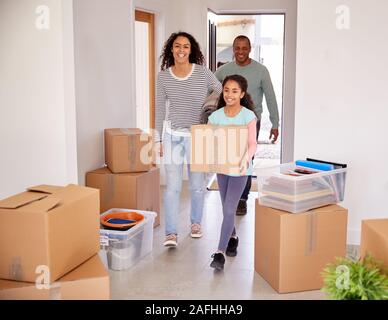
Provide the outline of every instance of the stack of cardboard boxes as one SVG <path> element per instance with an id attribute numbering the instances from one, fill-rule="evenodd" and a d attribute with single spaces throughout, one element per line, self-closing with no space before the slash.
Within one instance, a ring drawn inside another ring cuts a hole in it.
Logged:
<path id="1" fill-rule="evenodd" d="M 86 173 L 86 185 L 100 190 L 100 203 L 101 213 L 113 208 L 118 208 L 135 209 L 147 211 L 152 211 L 158 213 L 154 223 L 154 228 L 160 224 L 160 177 L 159 168 L 153 166 L 153 151 L 152 136 L 139 129 L 117 129 L 105 129 L 104 135 L 105 145 L 105 160 L 107 167 L 100 168 Z"/>
<path id="2" fill-rule="evenodd" d="M 275 289 L 280 293 L 303 291 L 320 289 L 323 285 L 323 280 L 321 273 L 328 263 L 334 263 L 337 257 L 346 257 L 347 225 L 348 210 L 336 204 L 329 205 L 302 212 L 292 213 L 298 198 L 290 196 L 290 211 L 285 207 L 281 210 L 275 206 L 273 208 L 264 203 L 259 201 L 260 197 L 266 197 L 260 194 L 256 202 L 255 237 L 255 270 Z M 296 178 L 294 182 L 282 184 L 283 192 L 294 196 L 301 188 L 300 184 L 309 183 L 309 179 L 314 180 L 314 176 L 310 175 L 302 180 Z M 281 180 L 283 175 L 277 174 L 276 179 Z M 258 170 L 258 180 L 261 174 Z M 287 181 L 291 178 L 284 176 Z"/>
<path id="3" fill-rule="evenodd" d="M 73 185 L 63 187 L 43 185 L 31 188 L 24 192 L 0 201 L 0 280 L 0 299 L 110 299 L 109 276 L 97 254 L 99 250 L 99 192 L 95 189 Z"/>

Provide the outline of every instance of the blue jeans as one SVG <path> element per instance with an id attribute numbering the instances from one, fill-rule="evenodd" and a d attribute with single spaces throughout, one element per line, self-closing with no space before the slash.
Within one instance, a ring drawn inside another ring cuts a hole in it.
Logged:
<path id="1" fill-rule="evenodd" d="M 163 139 L 163 150 L 164 152 L 163 159 L 166 176 L 166 190 L 164 194 L 164 198 L 165 230 L 165 234 L 178 234 L 180 193 L 182 188 L 184 158 L 189 164 L 190 158 L 191 138 L 172 135 L 166 132 Z M 190 165 L 188 165 L 188 173 L 191 198 L 191 210 L 190 219 L 192 224 L 195 223 L 200 224 L 202 219 L 204 202 L 205 186 L 205 177 L 204 173 L 198 172 L 190 172 Z"/>

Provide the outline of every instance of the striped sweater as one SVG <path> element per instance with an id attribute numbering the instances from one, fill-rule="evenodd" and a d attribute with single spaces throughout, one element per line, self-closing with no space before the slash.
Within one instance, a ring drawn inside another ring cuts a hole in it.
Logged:
<path id="1" fill-rule="evenodd" d="M 191 126 L 200 123 L 200 119 L 201 109 L 206 97 L 213 91 L 219 94 L 222 92 L 222 85 L 208 68 L 194 63 L 190 74 L 184 78 L 178 78 L 172 73 L 171 68 L 163 71 L 159 72 L 156 87 L 157 92 L 156 97 L 156 116 L 155 123 L 156 129 L 161 136 L 162 133 L 164 119 L 170 121 L 172 130 L 181 130 L 185 131 L 190 130 Z M 167 115 L 166 119 L 166 106 L 168 106 Z"/>

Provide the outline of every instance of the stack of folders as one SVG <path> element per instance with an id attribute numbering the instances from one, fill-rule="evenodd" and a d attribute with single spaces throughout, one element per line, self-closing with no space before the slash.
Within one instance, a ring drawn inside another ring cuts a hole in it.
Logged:
<path id="1" fill-rule="evenodd" d="M 299 160 L 291 167 L 287 167 L 280 171 L 271 175 L 262 186 L 260 204 L 295 213 L 304 212 L 308 210 L 326 205 L 337 203 L 343 200 L 345 177 L 346 173 L 341 170 L 337 170 L 333 164 L 309 160 Z"/>

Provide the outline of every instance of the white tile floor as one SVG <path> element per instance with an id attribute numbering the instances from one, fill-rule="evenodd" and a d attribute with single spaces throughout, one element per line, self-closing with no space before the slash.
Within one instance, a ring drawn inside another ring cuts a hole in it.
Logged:
<path id="1" fill-rule="evenodd" d="M 236 225 L 240 240 L 237 257 L 227 257 L 224 271 L 218 272 L 209 267 L 211 260 L 211 255 L 217 247 L 222 216 L 221 205 L 218 191 L 208 191 L 206 195 L 203 222 L 203 237 L 199 239 L 192 239 L 189 234 L 189 219 L 190 201 L 187 184 L 184 184 L 181 199 L 181 209 L 179 243 L 177 249 L 168 249 L 162 246 L 164 238 L 164 224 L 162 218 L 162 224 L 154 230 L 154 237 L 153 252 L 126 271 L 110 271 L 112 299 L 202 299 L 206 300 L 227 299 L 326 299 L 325 294 L 319 291 L 315 291 L 287 294 L 279 294 L 266 283 L 254 270 L 254 203 L 257 193 L 251 193 L 248 202 L 248 215 L 236 217 Z"/>

